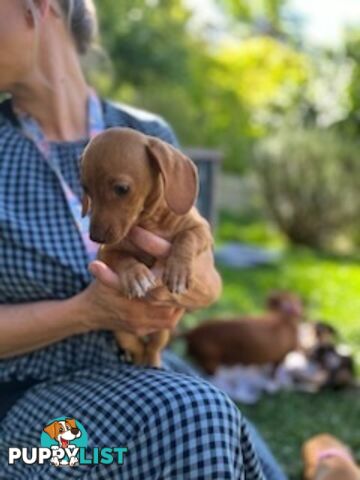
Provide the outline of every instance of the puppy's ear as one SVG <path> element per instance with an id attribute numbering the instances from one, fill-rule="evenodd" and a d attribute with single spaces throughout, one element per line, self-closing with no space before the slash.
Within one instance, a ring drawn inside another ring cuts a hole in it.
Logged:
<path id="1" fill-rule="evenodd" d="M 55 424 L 58 422 L 54 422 L 46 427 L 42 430 L 50 436 L 50 438 L 55 439 L 56 433 L 55 428 Z"/>
<path id="2" fill-rule="evenodd" d="M 84 217 L 89 213 L 90 207 L 90 203 L 91 205 L 90 199 L 88 195 L 84 193 L 82 199 L 82 217 Z"/>
<path id="3" fill-rule="evenodd" d="M 76 421 L 75 419 L 66 418 L 65 422 L 70 425 L 71 428 L 77 428 Z"/>
<path id="4" fill-rule="evenodd" d="M 179 215 L 183 215 L 189 212 L 196 200 L 198 193 L 198 176 L 196 167 L 191 160 L 178 150 L 166 143 L 151 136 L 146 147 L 149 156 L 156 164 L 160 171 L 163 178 L 165 199 L 170 209 L 175 213 Z"/>

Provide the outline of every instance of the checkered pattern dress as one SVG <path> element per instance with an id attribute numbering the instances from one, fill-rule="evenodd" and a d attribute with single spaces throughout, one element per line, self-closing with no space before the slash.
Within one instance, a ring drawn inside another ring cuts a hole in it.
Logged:
<path id="1" fill-rule="evenodd" d="M 258 480 L 264 478 L 244 419 L 228 398 L 199 377 L 192 375 L 168 354 L 164 355 L 165 369 L 139 368 L 121 361 L 118 348 L 110 332 L 95 332 L 70 338 L 32 353 L 0 361 L 0 383 L 31 378 L 39 381 L 14 405 L 0 424 L 0 480 L 53 479 L 91 479 L 154 480 L 159 479 L 200 480 Z M 34 143 L 23 134 L 12 112 L 10 100 L 0 105 L 0 304 L 13 304 L 71 297 L 85 288 L 91 280 L 87 267 L 88 261 L 87 253 L 58 181 Z M 42 428 L 50 420 L 64 415 L 80 420 L 88 431 L 90 447 L 127 446 L 129 451 L 123 466 L 82 466 L 71 469 L 57 469 L 47 464 L 42 466 L 8 465 L 7 450 L 10 446 L 23 447 L 38 447 Z M 130 127 L 172 143 L 177 142 L 171 130 L 160 118 L 126 107 L 103 102 L 106 127 L 119 126 Z M 79 159 L 86 142 L 51 143 L 51 157 L 73 191 L 80 197 Z"/>

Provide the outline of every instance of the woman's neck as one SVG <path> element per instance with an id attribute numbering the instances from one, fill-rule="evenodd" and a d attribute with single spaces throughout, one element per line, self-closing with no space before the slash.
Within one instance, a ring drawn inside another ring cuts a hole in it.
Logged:
<path id="1" fill-rule="evenodd" d="M 23 82 L 15 85 L 11 92 L 13 98 L 14 106 L 27 113 L 37 121 L 48 139 L 54 141 L 73 141 L 87 136 L 87 105 L 89 90 L 82 72 L 76 52 L 70 48 L 57 49 L 48 45 L 47 51 L 40 55 L 37 67 Z M 60 52 L 62 53 L 55 56 L 54 52 Z"/>

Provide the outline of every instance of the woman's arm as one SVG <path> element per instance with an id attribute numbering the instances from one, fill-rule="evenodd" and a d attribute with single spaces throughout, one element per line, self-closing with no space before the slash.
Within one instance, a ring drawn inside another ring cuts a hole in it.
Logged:
<path id="1" fill-rule="evenodd" d="M 148 334 L 158 330 L 174 328 L 184 312 L 184 308 L 189 310 L 203 307 L 215 301 L 221 291 L 221 280 L 214 267 L 212 253 L 208 251 L 198 257 L 195 266 L 193 287 L 186 294 L 179 296 L 170 294 L 165 287 L 159 287 L 151 293 L 151 298 L 144 300 L 129 300 L 117 294 L 117 276 L 104 263 L 96 261 L 91 264 L 90 269 L 98 280 L 92 283 L 87 289 L 70 299 L 58 301 L 47 301 L 16 305 L 0 305 L 0 358 L 12 357 L 36 350 L 71 336 L 91 331 L 124 329 L 140 336 Z M 168 255 L 171 245 L 162 239 L 139 228 L 135 233 L 133 240 L 138 246 L 161 260 Z M 161 275 L 161 267 L 157 273 Z"/>
<path id="2" fill-rule="evenodd" d="M 173 329 L 183 314 L 183 309 L 178 309 L 153 305 L 149 302 L 125 299 L 116 292 L 95 281 L 86 290 L 67 300 L 55 301 L 47 301 L 18 305 L 0 305 L 0 358 L 7 358 L 31 352 L 71 336 L 97 330 L 115 330 L 121 328 L 140 336 L 165 328 Z"/>
<path id="3" fill-rule="evenodd" d="M 55 342 L 62 340 L 67 337 L 86 332 L 85 324 L 82 324 L 79 318 L 79 310 L 76 302 L 65 300 L 63 301 L 47 301 L 16 305 L 0 305 L 0 358 L 4 358 L 18 355 L 35 350 Z"/>

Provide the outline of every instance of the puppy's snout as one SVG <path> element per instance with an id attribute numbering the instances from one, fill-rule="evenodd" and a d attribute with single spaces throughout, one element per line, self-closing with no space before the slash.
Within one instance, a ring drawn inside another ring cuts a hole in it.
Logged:
<path id="1" fill-rule="evenodd" d="M 91 225 L 90 228 L 90 239 L 95 242 L 100 244 L 104 244 L 106 240 L 106 234 L 104 230 L 96 226 Z"/>
<path id="2" fill-rule="evenodd" d="M 74 435 L 79 435 L 77 434 L 81 431 L 77 428 L 71 428 L 71 433 Z"/>

